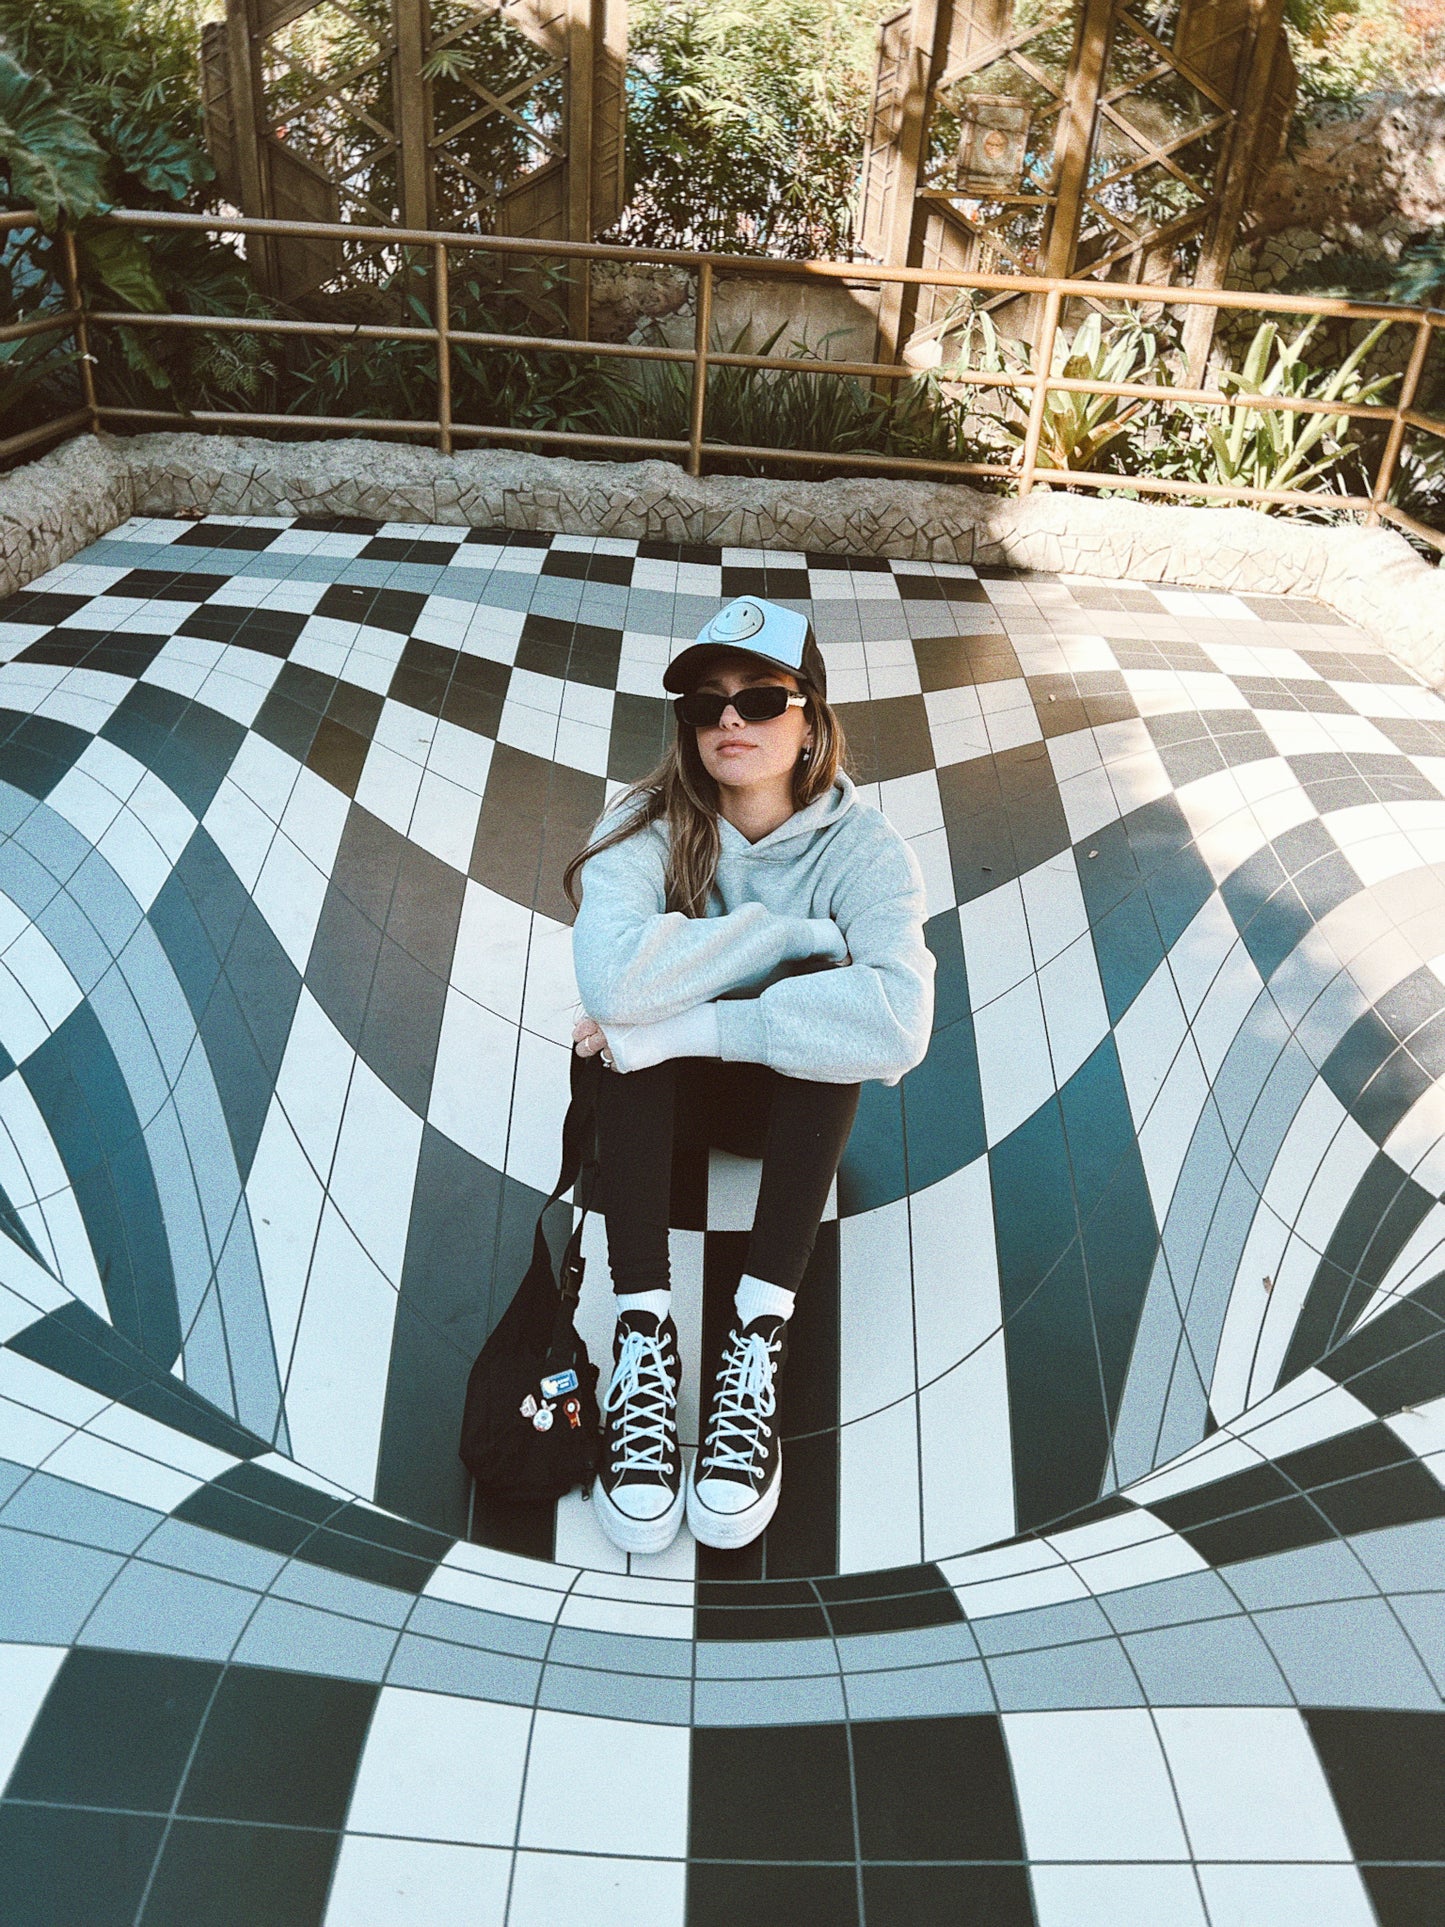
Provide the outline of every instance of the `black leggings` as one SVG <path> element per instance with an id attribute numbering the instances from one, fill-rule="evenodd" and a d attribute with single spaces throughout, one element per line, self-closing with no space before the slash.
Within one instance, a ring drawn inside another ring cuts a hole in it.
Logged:
<path id="1" fill-rule="evenodd" d="M 758 1065 L 691 1057 L 624 1074 L 603 1070 L 598 1105 L 599 1199 L 605 1217 L 610 1265 L 616 1292 L 632 1293 L 669 1286 L 668 1227 L 675 1126 L 694 1143 L 763 1159 L 760 1187 L 745 1270 L 760 1279 L 795 1292 L 807 1267 L 830 1188 L 854 1121 L 861 1086 L 804 1081 Z"/>

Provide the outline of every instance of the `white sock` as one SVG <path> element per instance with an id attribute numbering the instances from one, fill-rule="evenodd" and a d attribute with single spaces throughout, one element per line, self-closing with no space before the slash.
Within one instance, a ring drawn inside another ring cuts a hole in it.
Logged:
<path id="1" fill-rule="evenodd" d="M 774 1316 L 786 1320 L 792 1315 L 796 1293 L 744 1273 L 735 1293 L 735 1306 L 740 1325 L 744 1329 L 760 1316 Z"/>
<path id="2" fill-rule="evenodd" d="M 660 1322 L 670 1314 L 671 1294 L 669 1289 L 659 1288 L 641 1292 L 616 1295 L 616 1309 L 619 1317 L 630 1311 L 639 1311 L 653 1314 Z"/>

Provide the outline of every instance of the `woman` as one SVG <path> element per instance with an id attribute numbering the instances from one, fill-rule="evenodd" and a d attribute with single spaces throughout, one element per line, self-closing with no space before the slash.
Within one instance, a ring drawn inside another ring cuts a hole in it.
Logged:
<path id="1" fill-rule="evenodd" d="M 564 875 L 577 914 L 572 947 L 584 1013 L 573 1032 L 577 1052 L 604 1056 L 598 1108 L 599 1188 L 619 1317 L 594 1501 L 607 1536 L 626 1552 L 661 1552 L 676 1535 L 685 1508 L 694 1537 L 711 1547 L 738 1548 L 756 1538 L 776 1511 L 782 1470 L 775 1404 L 789 1319 L 866 1078 L 893 1084 L 924 1056 L 931 1027 L 933 959 L 923 940 L 924 892 L 916 857 L 878 810 L 861 802 L 844 768 L 844 735 L 826 700 L 825 662 L 805 618 L 788 609 L 746 596 L 727 605 L 667 667 L 662 685 L 676 695 L 677 737 L 659 766 L 616 801 Z M 681 1370 L 669 1298 L 668 1221 L 674 1119 L 704 1122 L 709 1140 L 763 1155 L 761 1183 L 746 1263 L 684 1500 L 676 1416 Z"/>

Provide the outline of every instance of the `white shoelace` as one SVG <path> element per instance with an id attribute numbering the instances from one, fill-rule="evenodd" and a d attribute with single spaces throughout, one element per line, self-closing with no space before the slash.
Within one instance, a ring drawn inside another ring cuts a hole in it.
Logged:
<path id="1" fill-rule="evenodd" d="M 624 1334 L 622 1346 L 604 1401 L 604 1412 L 619 1414 L 619 1423 L 610 1434 L 613 1472 L 646 1471 L 664 1473 L 668 1467 L 669 1420 L 677 1402 L 676 1387 L 664 1364 L 664 1346 L 661 1337 L 630 1330 Z"/>
<path id="2" fill-rule="evenodd" d="M 768 1340 L 756 1333 L 745 1335 L 734 1332 L 730 1349 L 725 1356 L 704 1461 L 707 1470 L 749 1477 L 753 1471 L 760 1425 L 774 1415 L 773 1352 Z"/>

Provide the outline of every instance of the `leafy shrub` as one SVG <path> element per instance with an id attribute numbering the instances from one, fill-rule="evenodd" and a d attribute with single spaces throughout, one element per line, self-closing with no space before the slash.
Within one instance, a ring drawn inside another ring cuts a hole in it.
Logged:
<path id="1" fill-rule="evenodd" d="M 637 242 L 797 257 L 848 255 L 851 251 L 853 201 L 871 97 L 876 23 L 890 7 L 882 0 L 670 0 L 634 0 L 629 25 L 631 68 L 627 133 L 629 204 L 618 227 L 619 237 Z"/>
<path id="2" fill-rule="evenodd" d="M 1161 475 L 1260 489 L 1298 489 L 1326 477 L 1339 482 L 1341 468 L 1358 452 L 1348 415 L 1236 406 L 1225 412 L 1199 405 L 1179 408 L 1170 434 L 1155 456 L 1154 469 Z M 1365 379 L 1359 368 L 1390 324 L 1385 320 L 1369 331 L 1337 368 L 1319 371 L 1304 360 L 1304 352 L 1320 323 L 1312 319 L 1291 342 L 1284 339 L 1275 321 L 1265 321 L 1256 331 L 1240 370 L 1222 370 L 1218 385 L 1227 394 L 1274 395 L 1366 404 L 1376 401 L 1397 376 L 1389 373 Z"/>

